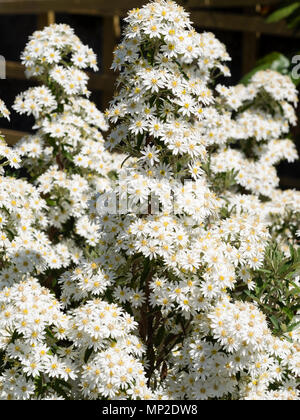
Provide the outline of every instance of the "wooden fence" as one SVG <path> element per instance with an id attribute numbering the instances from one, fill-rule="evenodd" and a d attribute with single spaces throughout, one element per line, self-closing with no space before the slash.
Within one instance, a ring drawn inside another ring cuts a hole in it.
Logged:
<path id="1" fill-rule="evenodd" d="M 130 8 L 140 7 L 149 0 L 10 0 L 0 0 L 0 14 L 17 14 L 21 15 L 32 14 L 37 15 L 37 29 L 41 29 L 45 26 L 55 22 L 55 13 L 62 13 L 101 16 L 102 20 L 103 41 L 101 49 L 101 55 L 102 73 L 90 74 L 90 80 L 89 89 L 101 91 L 102 107 L 106 107 L 112 95 L 115 76 L 110 69 L 113 57 L 112 53 L 120 37 L 120 21 Z M 247 72 L 254 66 L 257 56 L 257 47 L 260 34 L 267 34 L 285 37 L 296 36 L 284 23 L 268 24 L 260 12 L 266 7 L 279 3 L 279 0 L 176 0 L 191 12 L 191 19 L 195 25 L 201 28 L 207 28 L 241 32 L 243 39 L 242 63 L 243 73 Z M 7 79 L 25 80 L 23 65 L 18 62 L 7 61 L 6 69 Z M 7 141 L 11 144 L 15 143 L 24 133 L 5 129 L 1 131 L 6 135 Z M 230 8 L 230 13 L 222 11 Z"/>

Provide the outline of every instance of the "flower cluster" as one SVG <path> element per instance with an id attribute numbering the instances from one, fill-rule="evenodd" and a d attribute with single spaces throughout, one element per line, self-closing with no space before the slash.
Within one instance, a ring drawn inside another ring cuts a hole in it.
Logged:
<path id="1" fill-rule="evenodd" d="M 47 78 L 48 76 L 69 94 L 81 94 L 86 92 L 87 84 L 87 78 L 85 74 L 81 69 L 92 68 L 95 72 L 98 68 L 96 55 L 90 48 L 82 43 L 78 37 L 74 34 L 74 30 L 67 25 L 63 24 L 54 24 L 41 31 L 36 31 L 31 37 L 21 57 L 22 63 L 26 68 L 27 77 L 36 76 Z M 61 64 L 66 58 L 71 61 L 72 66 L 65 66 Z"/>
<path id="2" fill-rule="evenodd" d="M 146 379 L 143 365 L 138 359 L 142 356 L 145 350 L 136 336 L 130 333 L 136 329 L 136 323 L 129 315 L 125 313 L 116 305 L 97 299 L 88 302 L 72 312 L 72 328 L 68 337 L 74 342 L 74 346 L 79 350 L 86 349 L 92 354 L 87 363 L 81 366 L 81 374 L 80 385 L 84 397 L 97 399 L 101 395 L 107 398 L 117 398 L 148 399 L 153 398 L 153 394 L 146 385 Z"/>
<path id="3" fill-rule="evenodd" d="M 0 102 L 0 113 L 1 117 L 5 117 L 5 118 L 9 119 L 10 113 L 5 104 L 1 99 Z"/>
<path id="4" fill-rule="evenodd" d="M 128 25 L 125 31 L 123 42 L 116 48 L 113 68 L 125 69 L 119 80 L 120 90 L 107 114 L 112 123 L 120 122 L 112 131 L 108 139 L 112 148 L 122 141 L 126 141 L 131 149 L 139 156 L 145 146 L 145 158 L 151 151 L 147 149 L 151 138 L 155 139 L 155 145 L 162 149 L 165 160 L 172 161 L 172 156 L 183 155 L 188 158 L 203 159 L 206 155 L 206 136 L 206 126 L 202 135 L 196 130 L 202 122 L 208 119 L 212 122 L 218 113 L 213 106 L 213 93 L 207 84 L 211 70 L 216 68 L 227 75 L 228 69 L 221 62 L 230 59 L 223 45 L 211 33 L 199 34 L 194 31 L 185 12 L 173 4 L 163 2 L 132 11 L 126 20 Z M 215 129 L 212 124 L 210 128 L 213 133 L 222 132 L 222 125 Z M 197 121 L 197 125 L 189 123 L 193 119 Z M 153 103 L 153 96 L 160 99 Z"/>
<path id="5" fill-rule="evenodd" d="M 293 142 L 287 138 L 280 139 L 289 132 L 290 125 L 296 125 L 296 117 L 295 110 L 292 105 L 296 106 L 298 100 L 296 90 L 289 77 L 281 75 L 273 71 L 262 71 L 255 74 L 247 86 L 240 85 L 230 88 L 219 85 L 215 88 L 220 95 L 220 99 L 225 111 L 232 113 L 231 125 L 227 125 L 231 136 L 230 143 L 239 144 L 239 150 L 227 146 L 222 148 L 212 155 L 211 169 L 215 175 L 229 171 L 236 171 L 236 182 L 242 187 L 253 194 L 271 197 L 274 189 L 278 187 L 279 181 L 275 167 L 281 160 L 295 161 L 298 157 L 296 148 Z M 255 143 L 250 147 L 249 140 L 255 139 Z M 233 118 L 233 112 L 237 112 L 237 116 Z"/>
<path id="6" fill-rule="evenodd" d="M 10 392 L 18 399 L 26 399 L 30 395 L 34 395 L 33 379 L 43 373 L 49 377 L 66 378 L 74 376 L 71 360 L 62 360 L 51 350 L 55 340 L 51 331 L 62 331 L 66 329 L 68 319 L 60 310 L 59 302 L 51 294 L 49 290 L 41 287 L 36 279 L 32 278 L 12 287 L 3 289 L 0 294 L 1 308 L 1 351 L 5 352 L 5 366 L 3 375 L 0 380 L 3 386 L 3 397 L 8 398 Z M 5 380 L 11 368 L 15 369 L 16 373 L 20 375 L 20 380 L 15 383 L 10 383 Z M 22 383 L 27 375 L 29 379 L 27 388 L 22 393 Z"/>
<path id="7" fill-rule="evenodd" d="M 20 164 L 20 158 L 17 152 L 8 146 L 0 136 L 0 158 L 4 160 L 0 177 L 0 282 L 0 289 L 4 287 L 27 277 L 31 274 L 39 274 L 46 271 L 47 269 L 55 267 L 58 261 L 63 265 L 62 246 L 53 246 L 47 237 L 42 231 L 48 226 L 46 202 L 41 197 L 37 189 L 25 180 L 5 175 L 4 168 L 8 165 L 13 168 L 18 168 Z M 2 111 L 6 109 L 1 103 Z"/>
<path id="8" fill-rule="evenodd" d="M 12 167 L 14 168 L 18 168 L 20 163 L 20 158 L 19 154 L 7 145 L 4 138 L 3 138 L 1 134 L 0 135 L 0 175 L 3 175 L 4 171 L 3 167 L 8 164 Z M 9 121 L 9 119 L 10 112 L 9 111 L 2 100 L 0 100 L 0 117 L 4 117 L 8 119 Z"/>
<path id="9" fill-rule="evenodd" d="M 144 348 L 135 333 L 136 323 L 129 315 L 107 300 L 100 300 L 113 277 L 107 275 L 104 269 L 94 274 L 90 285 L 86 281 L 95 265 L 90 256 L 99 240 L 99 226 L 94 222 L 96 194 L 110 188 L 110 179 L 120 167 L 124 157 L 107 153 L 101 131 L 107 130 L 107 124 L 102 113 L 85 96 L 89 94 L 86 89 L 87 75 L 80 70 L 89 66 L 95 68 L 95 55 L 73 35 L 73 30 L 65 25 L 53 25 L 33 35 L 23 55 L 24 64 L 29 68 L 28 75 L 37 77 L 44 85 L 30 89 L 16 98 L 14 109 L 21 114 L 34 115 L 36 134 L 24 137 L 13 149 L 5 148 L 2 154 L 10 162 L 15 156 L 26 171 L 29 180 L 1 177 L 0 212 L 0 247 L 1 329 L 2 344 L 1 348 L 0 385 L 2 399 L 41 399 L 74 398 L 95 399 L 108 397 L 129 398 L 153 398 L 153 392 L 148 388 L 142 359 Z M 76 297 L 76 280 L 81 293 Z M 52 292 L 60 296 L 60 301 L 56 300 Z M 72 83 L 78 87 L 70 92 Z M 78 275 L 86 271 L 84 279 Z M 17 167 L 15 161 L 10 165 Z"/>
<path id="10" fill-rule="evenodd" d="M 208 313 L 208 320 L 201 317 L 195 322 L 192 334 L 184 343 L 182 347 L 174 350 L 173 355 L 174 367 L 167 384 L 169 396 L 173 399 L 181 398 L 184 393 L 187 398 L 198 399 L 221 398 L 225 395 L 231 394 L 233 398 L 251 400 L 259 399 L 270 400 L 278 399 L 291 400 L 297 399 L 296 382 L 295 377 L 299 376 L 299 370 L 296 366 L 299 359 L 299 350 L 298 346 L 272 336 L 264 316 L 255 305 L 241 302 L 232 305 L 228 298 L 221 300 L 211 313 Z M 282 384 L 276 391 L 272 390 L 278 383 Z M 213 343 L 208 337 L 214 338 Z"/>
<path id="11" fill-rule="evenodd" d="M 96 399 L 102 397 L 129 396 L 134 399 L 141 398 L 154 398 L 147 386 L 143 366 L 139 360 L 144 351 L 143 346 L 131 333 L 135 328 L 135 321 L 118 307 L 99 300 L 89 301 L 79 308 L 66 314 L 62 312 L 60 305 L 48 289 L 41 287 L 37 279 L 31 278 L 26 281 L 12 287 L 3 289 L 0 293 L 1 313 L 0 317 L 1 333 L 0 350 L 3 354 L 4 364 L 0 378 L 0 399 L 33 399 L 37 397 L 36 380 L 38 379 L 40 389 L 44 392 L 43 399 L 55 398 L 63 391 L 63 396 Z"/>
<path id="12" fill-rule="evenodd" d="M 23 276 L 32 273 L 40 273 L 45 271 L 49 268 L 55 268 L 58 264 L 62 267 L 65 263 L 63 256 L 63 246 L 53 246 L 45 234 L 41 231 L 47 227 L 48 223 L 45 213 L 47 209 L 45 201 L 41 199 L 37 190 L 27 182 L 8 177 L 0 178 L 1 191 L 0 196 L 0 252 L 1 256 L 0 273 L 0 285 L 12 284 Z"/>
<path id="13" fill-rule="evenodd" d="M 79 235 L 90 245 L 95 246 L 98 240 L 97 227 L 88 214 L 88 202 L 99 192 L 105 191 L 109 185 L 109 174 L 118 170 L 124 158 L 118 155 L 111 155 L 104 149 L 104 141 L 101 131 L 105 131 L 108 127 L 103 115 L 94 104 L 86 98 L 88 77 L 82 70 L 90 67 L 97 71 L 95 54 L 75 36 L 72 29 L 66 25 L 53 25 L 33 34 L 22 55 L 24 63 L 28 70 L 28 76 L 35 76 L 44 84 L 40 87 L 32 88 L 18 96 L 13 109 L 22 114 L 33 115 L 36 120 L 34 128 L 39 129 L 34 135 L 26 136 L 17 144 L 16 149 L 23 157 L 24 165 L 35 180 L 35 185 L 50 207 L 48 215 L 49 225 L 52 230 L 52 237 L 59 234 L 71 222 L 75 227 L 69 233 L 69 254 L 73 254 L 74 235 Z M 69 88 L 73 83 L 76 88 Z"/>

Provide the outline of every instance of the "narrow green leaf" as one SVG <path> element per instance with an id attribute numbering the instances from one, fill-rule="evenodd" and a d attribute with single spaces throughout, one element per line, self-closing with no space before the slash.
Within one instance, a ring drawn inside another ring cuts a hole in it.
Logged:
<path id="1" fill-rule="evenodd" d="M 162 342 L 165 335 L 165 330 L 164 326 L 161 326 L 159 329 L 157 334 L 154 340 L 154 344 L 157 346 L 159 346 Z"/>
<path id="2" fill-rule="evenodd" d="M 52 200 L 47 198 L 46 201 L 48 206 L 53 207 L 57 205 L 56 201 Z"/>
<path id="3" fill-rule="evenodd" d="M 299 295 L 300 297 L 300 292 L 299 288 L 295 289 L 297 288 L 293 289 L 290 291 L 290 295 L 295 296 Z"/>
<path id="4" fill-rule="evenodd" d="M 277 330 L 280 330 L 280 326 L 278 321 L 276 317 L 275 316 L 271 316 L 270 319 L 272 323 Z"/>
<path id="5" fill-rule="evenodd" d="M 282 53 L 278 52 L 275 51 L 265 56 L 257 61 L 257 66 L 259 66 L 265 64 L 270 64 L 274 63 L 273 66 L 273 68 L 277 66 L 277 67 L 281 67 L 284 68 L 289 67 L 290 62 L 288 58 L 284 55 Z"/>
<path id="6" fill-rule="evenodd" d="M 299 326 L 300 322 L 298 322 L 293 324 L 289 326 L 288 325 L 287 332 L 290 332 L 297 328 Z"/>
<path id="7" fill-rule="evenodd" d="M 56 379 L 56 381 L 58 384 L 71 390 L 72 388 L 72 386 L 68 383 L 65 381 L 61 379 Z"/>
<path id="8" fill-rule="evenodd" d="M 259 269 L 255 271 L 259 272 L 257 273 L 262 273 L 270 275 L 271 273 L 272 275 L 272 271 L 265 269 Z"/>
<path id="9" fill-rule="evenodd" d="M 284 19 L 290 16 L 296 10 L 300 7 L 300 2 L 295 2 L 297 3 L 294 3 L 285 7 L 281 8 L 277 10 L 268 17 L 266 21 L 269 23 L 274 23 Z"/>
<path id="10" fill-rule="evenodd" d="M 288 282 L 293 286 L 294 286 L 294 293 L 292 294 L 299 294 L 300 296 L 300 287 L 298 286 L 297 285 L 295 282 L 291 281 Z"/>
<path id="11" fill-rule="evenodd" d="M 144 135 L 142 134 L 138 134 L 137 139 L 138 139 L 137 143 L 137 147 L 139 151 L 140 150 L 142 143 L 144 139 Z"/>
<path id="12" fill-rule="evenodd" d="M 71 162 L 73 162 L 74 159 L 72 155 L 68 152 L 64 152 L 63 155 L 65 158 Z"/>
<path id="13" fill-rule="evenodd" d="M 46 334 L 51 338 L 54 340 L 55 340 L 55 338 L 53 334 L 49 328 L 46 330 Z"/>
<path id="14" fill-rule="evenodd" d="M 285 333 L 287 332 L 287 328 L 286 324 L 281 323 L 280 326 L 281 331 Z"/>
<path id="15" fill-rule="evenodd" d="M 259 71 L 266 70 L 270 69 L 282 73 L 287 74 L 289 70 L 290 66 L 290 62 L 288 58 L 282 54 L 278 52 L 274 52 L 269 54 L 261 59 L 257 61 L 257 62 L 253 70 L 247 74 L 242 78 L 241 83 L 247 85 L 250 81 L 254 74 Z"/>
<path id="16" fill-rule="evenodd" d="M 285 307 L 281 309 L 283 310 L 282 311 L 288 316 L 290 322 L 294 317 L 294 314 L 293 313 L 289 308 Z"/>
<path id="17" fill-rule="evenodd" d="M 88 348 L 85 353 L 84 358 L 84 362 L 87 363 L 93 351 L 93 348 Z"/>

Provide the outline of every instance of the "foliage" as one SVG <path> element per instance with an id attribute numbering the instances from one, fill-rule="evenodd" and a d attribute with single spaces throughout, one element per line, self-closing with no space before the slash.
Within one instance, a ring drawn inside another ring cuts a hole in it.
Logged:
<path id="1" fill-rule="evenodd" d="M 294 63 L 291 62 L 291 59 L 282 54 L 278 52 L 273 52 L 262 58 L 262 59 L 258 60 L 253 70 L 246 75 L 242 78 L 241 83 L 245 84 L 249 83 L 249 82 L 254 74 L 259 71 L 264 70 L 270 69 L 289 76 L 297 87 L 300 82 L 300 79 L 293 79 L 293 73 Z"/>
<path id="2" fill-rule="evenodd" d="M 289 28 L 293 28 L 298 29 L 300 22 L 300 2 L 290 1 L 292 0 L 285 0 L 280 7 L 268 16 L 267 21 L 267 22 L 272 23 L 278 22 L 285 19 L 287 20 L 287 25 Z"/>

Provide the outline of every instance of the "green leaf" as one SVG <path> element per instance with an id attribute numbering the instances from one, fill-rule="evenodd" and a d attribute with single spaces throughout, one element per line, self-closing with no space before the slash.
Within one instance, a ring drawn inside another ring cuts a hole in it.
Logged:
<path id="1" fill-rule="evenodd" d="M 175 61 L 177 65 L 178 65 L 179 69 L 183 76 L 186 80 L 189 80 L 189 78 L 183 69 L 180 63 L 176 60 Z"/>
<path id="2" fill-rule="evenodd" d="M 296 10 L 300 7 L 300 2 L 296 2 L 292 4 L 285 7 L 281 8 L 277 10 L 268 17 L 266 21 L 269 23 L 272 23 L 277 22 L 286 18 L 290 16 Z"/>
<path id="3" fill-rule="evenodd" d="M 297 328 L 299 326 L 300 322 L 296 322 L 298 323 L 295 323 L 291 325 L 287 328 L 287 332 L 290 332 Z"/>
<path id="4" fill-rule="evenodd" d="M 51 339 L 55 340 L 55 338 L 53 334 L 49 328 L 46 329 L 46 333 Z"/>
<path id="5" fill-rule="evenodd" d="M 44 384 L 43 383 L 42 377 L 39 376 L 34 378 L 34 382 L 37 395 L 40 396 L 43 394 L 46 389 L 46 385 Z"/>
<path id="6" fill-rule="evenodd" d="M 131 158 L 131 157 L 129 154 L 123 161 L 121 165 L 121 168 L 123 168 L 123 166 L 127 160 Z"/>
<path id="7" fill-rule="evenodd" d="M 265 269 L 257 269 L 256 272 L 261 273 L 267 274 L 270 275 L 272 274 L 272 271 Z"/>
<path id="8" fill-rule="evenodd" d="M 291 320 L 292 322 L 293 317 L 294 319 L 294 315 L 293 313 L 289 308 L 285 307 L 283 308 L 282 309 L 282 310 L 287 316 L 290 322 Z"/>
<path id="9" fill-rule="evenodd" d="M 141 285 L 145 284 L 146 282 L 151 269 L 151 264 L 149 259 L 147 258 L 144 265 L 144 269 L 141 275 Z"/>
<path id="10" fill-rule="evenodd" d="M 287 74 L 289 75 L 296 87 L 297 86 L 300 84 L 300 78 L 294 79 L 292 73 Z"/>
<path id="11" fill-rule="evenodd" d="M 68 400 L 69 396 L 68 395 L 65 391 L 61 386 L 60 384 L 54 384 L 52 388 L 60 395 L 64 397 L 65 400 Z"/>
<path id="12" fill-rule="evenodd" d="M 271 64 L 272 68 L 273 69 L 284 68 L 288 68 L 290 64 L 290 63 L 289 59 L 284 55 L 282 53 L 278 52 L 275 51 L 265 56 L 257 61 L 257 65 L 259 66 L 265 64 Z"/>
<path id="13" fill-rule="evenodd" d="M 273 52 L 264 57 L 257 62 L 254 69 L 242 78 L 241 83 L 247 85 L 250 81 L 254 74 L 258 72 L 258 71 L 270 69 L 287 75 L 290 67 L 290 62 L 288 58 L 284 55 L 278 52 Z"/>
<path id="14" fill-rule="evenodd" d="M 84 358 L 84 362 L 87 363 L 93 351 L 93 348 L 88 348 L 85 353 Z"/>
<path id="15" fill-rule="evenodd" d="M 72 154 L 66 151 L 63 151 L 62 153 L 65 158 L 71 162 L 73 162 L 74 159 L 72 155 L 70 155 Z"/>
<path id="16" fill-rule="evenodd" d="M 58 384 L 71 390 L 72 388 L 72 386 L 68 383 L 65 381 L 60 379 L 56 379 L 57 384 Z"/>
<path id="17" fill-rule="evenodd" d="M 52 207 L 57 206 L 57 202 L 48 198 L 46 200 L 48 206 Z"/>
<path id="18" fill-rule="evenodd" d="M 287 332 L 287 328 L 286 324 L 281 323 L 280 325 L 280 329 L 285 333 Z"/>
<path id="19" fill-rule="evenodd" d="M 154 340 L 154 344 L 157 346 L 159 346 L 163 340 L 165 336 L 165 327 L 163 326 L 162 325 L 159 329 L 157 334 Z"/>
<path id="20" fill-rule="evenodd" d="M 280 327 L 279 322 L 275 316 L 271 316 L 270 319 L 272 323 L 277 330 L 280 330 Z"/>
<path id="21" fill-rule="evenodd" d="M 291 296 L 292 295 L 295 296 L 299 295 L 300 297 L 300 289 L 295 283 L 291 282 L 291 283 L 295 288 L 290 291 Z"/>
<path id="22" fill-rule="evenodd" d="M 16 236 L 15 235 L 10 229 L 6 228 L 5 231 L 6 229 L 6 233 L 7 233 L 10 240 L 14 240 L 12 239 Z"/>
<path id="23" fill-rule="evenodd" d="M 138 142 L 137 140 L 137 146 L 138 150 L 140 150 L 142 143 L 144 139 L 144 135 L 142 134 L 138 134 L 137 138 Z"/>

